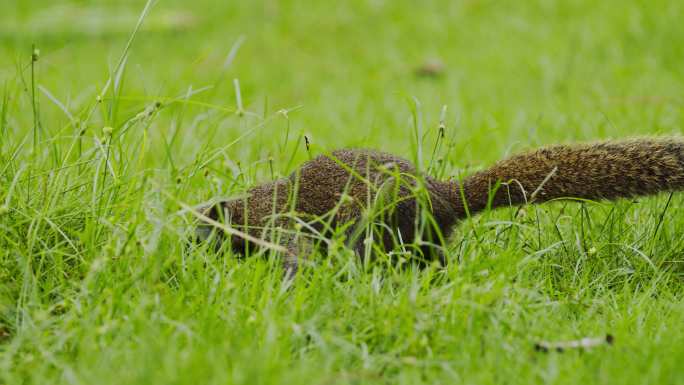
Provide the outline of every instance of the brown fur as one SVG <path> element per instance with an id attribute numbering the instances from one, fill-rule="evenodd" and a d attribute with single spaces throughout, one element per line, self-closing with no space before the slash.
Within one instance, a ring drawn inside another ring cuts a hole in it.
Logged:
<path id="1" fill-rule="evenodd" d="M 204 211 L 210 218 L 226 221 L 234 228 L 265 239 L 275 239 L 287 247 L 286 267 L 296 268 L 298 257 L 304 257 L 303 247 L 309 252 L 310 243 L 300 231 L 327 236 L 337 227 L 348 225 L 346 232 L 348 244 L 363 256 L 364 246 L 360 235 L 370 222 L 380 222 L 380 245 L 387 251 L 392 250 L 400 240 L 405 244 L 421 240 L 419 250 L 428 258 L 433 254 L 422 246 L 440 243 L 441 234 L 448 235 L 455 224 L 469 214 L 473 215 L 487 208 L 543 202 L 558 198 L 613 199 L 684 189 L 684 141 L 676 139 L 639 139 L 627 141 L 612 141 L 590 144 L 553 146 L 514 156 L 464 179 L 461 184 L 454 180 L 440 181 L 428 176 L 420 177 L 410 162 L 390 154 L 369 150 L 338 150 L 329 155 L 322 155 L 305 163 L 289 177 L 252 188 L 245 198 L 224 201 Z M 419 226 L 421 206 L 435 218 L 432 226 Z M 231 237 L 233 250 L 244 252 L 247 245 L 240 237 Z M 371 206 L 383 212 L 379 216 L 367 217 Z M 421 197 L 416 191 L 427 191 L 428 196 Z"/>

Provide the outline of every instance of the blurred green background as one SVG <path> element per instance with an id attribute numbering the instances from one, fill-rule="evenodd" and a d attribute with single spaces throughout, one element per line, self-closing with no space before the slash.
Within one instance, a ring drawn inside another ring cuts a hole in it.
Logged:
<path id="1" fill-rule="evenodd" d="M 442 105 L 448 106 L 447 124 L 457 150 L 450 153 L 457 165 L 495 160 L 512 147 L 531 147 L 540 143 L 660 133 L 680 133 L 684 29 L 678 19 L 684 11 L 681 1 L 537 1 L 517 2 L 495 1 L 386 1 L 378 0 L 338 2 L 256 1 L 161 1 L 155 5 L 134 43 L 128 63 L 124 94 L 131 96 L 176 96 L 191 87 L 216 86 L 211 92 L 198 98 L 229 107 L 236 106 L 232 78 L 239 78 L 245 107 L 262 115 L 265 104 L 270 111 L 302 105 L 292 119 L 293 129 L 307 133 L 315 144 L 324 149 L 346 146 L 373 146 L 406 154 L 411 136 L 410 107 L 413 96 L 420 101 L 428 130 L 437 126 Z M 145 2 L 139 1 L 5 1 L 0 7 L 0 79 L 15 78 L 18 66 L 26 64 L 33 43 L 42 50 L 38 82 L 60 99 L 77 106 L 95 95 L 95 90 L 101 88 L 119 56 Z M 250 138 L 264 152 L 275 151 L 268 128 Z M 435 61 L 441 68 L 437 77 L 416 76 L 416 70 Z M 222 67 L 232 46 L 243 36 L 244 40 L 230 66 L 222 74 Z M 219 141 L 231 138 L 236 128 L 228 125 Z M 45 117 L 59 119 L 59 112 Z"/>

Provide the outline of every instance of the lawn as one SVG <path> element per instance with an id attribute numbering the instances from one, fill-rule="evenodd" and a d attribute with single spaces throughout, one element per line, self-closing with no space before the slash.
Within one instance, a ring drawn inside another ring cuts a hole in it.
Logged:
<path id="1" fill-rule="evenodd" d="M 47 384 L 400 384 L 577 383 L 684 384 L 684 193 L 613 202 L 563 202 L 488 212 L 464 221 L 450 238 L 447 267 L 396 267 L 381 260 L 364 265 L 343 247 L 315 257 L 315 267 L 302 270 L 293 282 L 284 281 L 276 258 L 244 258 L 187 243 L 193 220 L 180 209 L 219 196 L 238 195 L 254 184 L 287 175 L 306 159 L 339 147 L 374 147 L 411 159 L 439 178 L 468 175 L 509 154 L 552 143 L 683 133 L 684 73 L 684 1 L 421 1 L 247 1 L 115 0 L 87 1 L 7 0 L 0 2 L 0 384 Z M 538 353 L 534 343 L 606 336 L 614 336 L 614 343 L 584 350 Z"/>

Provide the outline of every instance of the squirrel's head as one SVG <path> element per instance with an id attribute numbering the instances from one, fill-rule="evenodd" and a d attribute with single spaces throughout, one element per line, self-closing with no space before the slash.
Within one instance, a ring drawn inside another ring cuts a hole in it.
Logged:
<path id="1" fill-rule="evenodd" d="M 240 234 L 247 234 L 253 238 L 260 238 L 266 228 L 272 228 L 271 219 L 274 213 L 282 213 L 287 204 L 289 195 L 289 182 L 286 178 L 272 182 L 264 184 L 251 189 L 243 195 L 221 200 L 210 202 L 201 206 L 197 211 L 202 214 L 196 232 L 197 240 L 202 241 L 208 240 L 214 241 L 218 248 L 228 240 L 233 251 L 243 255 L 247 254 L 248 249 L 253 249 L 254 245 L 250 245 Z"/>
<path id="2" fill-rule="evenodd" d="M 245 242 L 242 237 L 227 234 L 222 228 L 230 228 L 242 232 L 246 232 L 244 217 L 245 213 L 245 198 L 235 198 L 221 201 L 200 207 L 197 211 L 203 216 L 198 224 L 196 228 L 196 237 L 198 241 L 203 242 L 210 240 L 216 241 L 217 250 L 225 241 L 230 240 L 230 245 L 232 250 L 239 253 L 244 253 Z"/>

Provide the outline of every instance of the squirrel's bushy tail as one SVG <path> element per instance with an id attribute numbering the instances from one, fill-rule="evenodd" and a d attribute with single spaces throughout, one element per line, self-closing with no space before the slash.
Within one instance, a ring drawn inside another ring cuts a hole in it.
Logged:
<path id="1" fill-rule="evenodd" d="M 490 168 L 464 179 L 463 188 L 468 207 L 472 214 L 485 209 L 491 200 L 491 208 L 502 206 L 523 204 L 527 202 L 538 203 L 558 198 L 580 198 L 594 200 L 637 196 L 684 189 L 684 139 L 636 139 L 624 141 L 609 141 L 590 144 L 553 146 L 522 154 L 500 161 Z"/>

